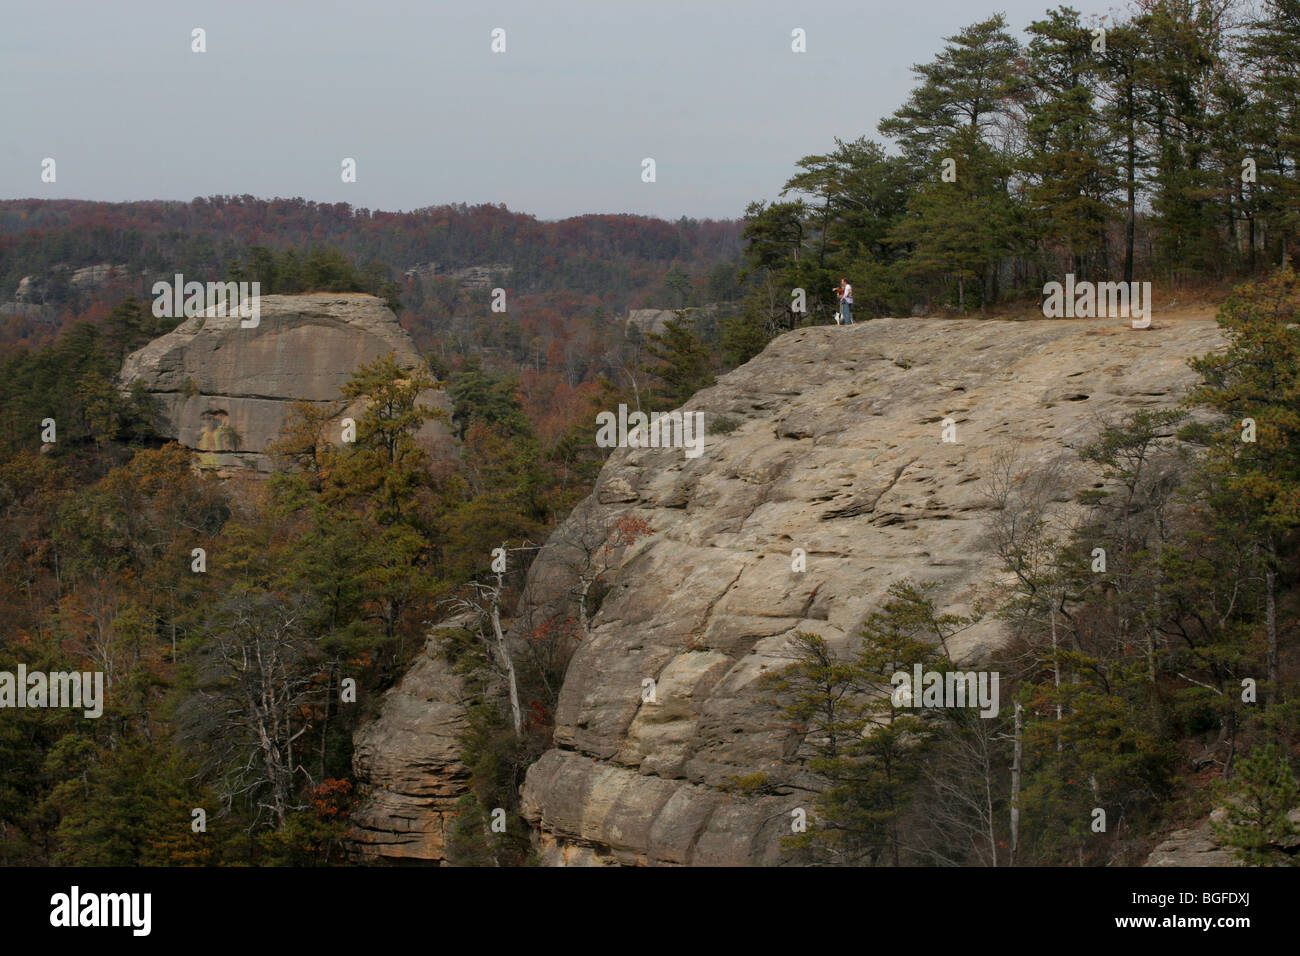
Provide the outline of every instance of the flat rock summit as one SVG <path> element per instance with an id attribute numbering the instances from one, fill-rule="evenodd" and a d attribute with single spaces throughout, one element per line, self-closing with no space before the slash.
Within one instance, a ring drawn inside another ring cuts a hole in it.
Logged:
<path id="1" fill-rule="evenodd" d="M 380 299 L 364 294 L 320 293 L 303 295 L 272 295 L 260 297 L 260 319 L 256 327 L 242 328 L 239 315 L 218 316 L 215 309 L 189 319 L 126 358 L 118 381 L 123 387 L 138 381 L 159 403 L 164 433 L 201 453 L 200 466 L 222 471 L 245 466 L 269 472 L 268 446 L 279 438 L 293 400 L 339 405 L 336 420 L 360 410 L 341 406 L 340 389 L 358 366 L 390 352 L 403 369 L 418 366 L 423 361 L 406 331 Z M 429 421 L 419 437 L 433 450 L 449 439 L 445 426 Z M 423 400 L 446 410 L 450 406 L 441 392 L 428 393 Z"/>
<path id="2" fill-rule="evenodd" d="M 787 662 L 790 637 L 811 630 L 845 649 L 895 581 L 934 582 L 941 610 L 961 614 L 1001 586 L 1000 570 L 981 547 L 989 513 L 987 480 L 999 456 L 1013 451 L 1021 468 L 1061 468 L 1058 510 L 1074 509 L 1078 491 L 1094 482 L 1077 457 L 1103 421 L 1178 402 L 1196 378 L 1186 361 L 1222 346 L 1220 331 L 1211 319 L 1165 320 L 1139 332 L 1122 320 L 974 320 L 890 319 L 788 332 L 682 407 L 703 412 L 709 432 L 701 456 L 689 459 L 680 448 L 614 450 L 593 491 L 555 532 L 534 563 L 508 639 L 518 647 L 529 630 L 547 621 L 573 618 L 584 556 L 605 545 L 625 515 L 645 520 L 654 533 L 609 552 L 605 591 L 566 673 L 556 714 L 553 746 L 528 769 L 522 808 L 546 864 L 748 865 L 778 863 L 791 809 L 808 803 L 801 739 L 787 728 L 758 679 Z M 442 861 L 449 810 L 464 785 L 453 741 L 462 719 L 456 682 L 431 639 L 420 659 L 387 697 L 380 717 L 359 734 L 356 762 L 369 799 L 356 818 L 355 852 L 370 859 Z M 951 646 L 962 663 L 976 663 L 1005 637 L 1000 622 L 988 615 Z M 763 772 L 772 784 L 756 797 L 727 789 L 729 779 Z M 805 554 L 806 571 L 792 570 L 795 548 Z M 655 681 L 654 701 L 642 699 L 645 679 Z"/>

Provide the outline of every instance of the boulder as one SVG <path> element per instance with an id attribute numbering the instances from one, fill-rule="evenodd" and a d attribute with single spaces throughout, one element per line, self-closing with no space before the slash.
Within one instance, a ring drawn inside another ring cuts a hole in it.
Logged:
<path id="1" fill-rule="evenodd" d="M 469 771 L 460 762 L 457 738 L 465 729 L 460 681 L 440 652 L 437 637 L 430 637 L 420 656 L 396 686 L 385 693 L 380 716 L 360 729 L 355 738 L 353 760 L 355 775 L 360 782 L 359 803 L 347 841 L 348 853 L 354 861 L 372 863 L 443 863 L 446 858 L 447 830 L 456 800 L 465 792 Z"/>
<path id="2" fill-rule="evenodd" d="M 118 378 L 122 388 L 138 382 L 158 401 L 164 434 L 201 453 L 200 466 L 223 471 L 249 466 L 264 474 L 271 469 L 267 448 L 279 438 L 294 400 L 316 403 L 333 412 L 326 435 L 338 442 L 342 417 L 359 417 L 360 405 L 344 405 L 339 391 L 357 367 L 389 352 L 403 368 L 413 368 L 423 363 L 409 335 L 380 300 L 370 295 L 330 293 L 288 296 L 274 295 L 260 297 L 260 320 L 255 327 L 243 328 L 239 314 L 220 316 L 215 308 L 185 320 L 175 329 L 128 356 Z M 446 424 L 430 420 L 417 437 L 435 455 L 451 454 L 451 438 Z M 450 404 L 441 389 L 421 395 L 421 401 L 449 413 Z"/>

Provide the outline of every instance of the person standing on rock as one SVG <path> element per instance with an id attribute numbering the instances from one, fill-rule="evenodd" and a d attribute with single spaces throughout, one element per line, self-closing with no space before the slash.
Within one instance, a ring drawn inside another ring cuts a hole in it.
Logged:
<path id="1" fill-rule="evenodd" d="M 853 294 L 852 287 L 843 276 L 841 282 L 836 291 L 839 298 L 840 316 L 837 320 L 844 325 L 849 325 L 853 324 L 851 307 L 853 302 Z"/>

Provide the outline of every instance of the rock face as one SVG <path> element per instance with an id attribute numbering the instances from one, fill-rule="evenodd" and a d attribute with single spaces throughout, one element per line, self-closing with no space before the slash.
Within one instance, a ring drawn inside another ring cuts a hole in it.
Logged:
<path id="1" fill-rule="evenodd" d="M 1228 819 L 1227 808 L 1219 807 L 1210 813 L 1209 817 L 1196 827 L 1181 829 L 1168 834 L 1152 851 L 1143 865 L 1149 867 L 1177 867 L 1244 866 L 1231 848 L 1220 843 L 1213 827 L 1214 823 L 1224 824 Z M 1300 849 L 1300 836 L 1288 835 L 1276 840 L 1269 840 L 1264 848 L 1295 856 Z M 1300 808 L 1288 812 L 1287 817 L 1292 827 L 1300 829 Z"/>
<path id="2" fill-rule="evenodd" d="M 903 578 L 937 582 L 940 607 L 959 614 L 999 581 L 979 542 L 986 530 L 986 478 L 999 452 L 1016 445 L 1027 468 L 1059 462 L 1075 479 L 1062 482 L 1058 507 L 1069 508 L 1084 479 L 1074 449 L 1094 436 L 1098 418 L 1175 402 L 1194 378 L 1185 358 L 1213 350 L 1221 340 L 1212 321 L 1188 321 L 1137 332 L 1116 321 L 877 320 L 848 327 L 818 327 L 788 334 L 684 406 L 735 427 L 726 435 L 709 435 L 702 456 L 690 460 L 678 449 L 619 449 L 606 463 L 594 493 L 555 534 L 534 565 L 532 593 L 556 595 L 572 591 L 574 541 L 609 528 L 623 514 L 644 518 L 656 532 L 618 553 L 609 590 L 567 672 L 556 714 L 555 745 L 529 771 L 522 797 L 546 863 L 771 864 L 779 859 L 792 808 L 808 802 L 799 780 L 800 740 L 788 733 L 756 682 L 765 671 L 784 665 L 787 641 L 796 630 L 816 631 L 838 647 L 855 638 L 891 583 Z M 1000 623 L 988 618 L 953 644 L 954 657 L 975 662 L 1002 639 Z M 748 798 L 722 789 L 731 776 L 768 773 L 775 792 Z M 572 613 L 561 607 L 521 609 L 520 618 L 538 615 Z M 807 571 L 792 572 L 793 549 L 806 552 Z M 944 418 L 955 422 L 955 444 L 941 441 Z M 655 680 L 655 703 L 643 700 L 643 680 Z"/>
<path id="3" fill-rule="evenodd" d="M 447 278 L 455 281 L 462 290 L 473 290 L 490 288 L 495 280 L 508 278 L 513 272 L 513 266 L 502 263 L 475 265 L 458 269 L 448 269 L 435 262 L 429 262 L 406 269 L 404 275 L 425 282 L 440 278 Z"/>
<path id="4" fill-rule="evenodd" d="M 527 627 L 577 617 L 574 598 L 597 562 L 606 586 L 590 592 L 591 627 L 568 666 L 556 712 L 553 746 L 528 770 L 522 805 L 544 862 L 551 864 L 747 865 L 779 862 L 792 808 L 808 804 L 802 745 L 757 682 L 764 673 L 785 664 L 794 632 L 813 631 L 845 649 L 895 580 L 935 581 L 940 609 L 959 614 L 1003 582 L 981 546 L 988 514 L 986 481 L 999 453 L 1014 447 L 1023 468 L 1064 468 L 1056 509 L 1073 509 L 1075 492 L 1087 483 L 1075 449 L 1093 437 L 1100 419 L 1175 403 L 1195 378 L 1185 361 L 1222 345 L 1213 320 L 1168 321 L 1138 332 L 1121 320 L 996 321 L 892 319 L 798 330 L 774 340 L 762 354 L 683 406 L 712 423 L 701 456 L 690 459 L 681 448 L 618 449 L 611 454 L 592 493 L 557 530 L 535 561 L 508 640 L 519 647 Z M 364 742 L 434 767 L 447 751 L 440 729 L 397 721 L 395 738 Z M 1003 640 L 1002 624 L 988 617 L 950 644 L 955 658 L 975 663 Z M 414 672 L 441 728 L 455 725 L 443 703 L 455 696 L 445 678 L 421 662 Z M 767 773 L 770 785 L 749 797 L 727 789 L 729 778 Z M 619 520 L 647 521 L 654 533 L 619 546 Z M 437 823 L 431 810 L 410 828 L 425 834 Z M 791 570 L 794 549 L 806 553 L 806 571 Z M 388 709 L 398 718 L 410 704 L 396 695 Z M 388 829 L 408 826 L 403 803 Z M 945 418 L 955 427 L 955 443 L 942 441 Z"/>
<path id="5" fill-rule="evenodd" d="M 408 334 L 381 301 L 367 294 L 331 294 L 261 297 L 259 325 L 243 329 L 239 315 L 217 316 L 214 311 L 187 319 L 179 327 L 128 356 L 118 379 L 123 387 L 139 381 L 160 403 L 164 432 L 186 446 L 207 453 L 199 457 L 202 466 L 220 470 L 246 466 L 269 471 L 268 446 L 279 438 L 292 401 L 303 400 L 338 409 L 332 421 L 358 414 L 359 407 L 342 407 L 339 390 L 358 366 L 390 351 L 402 367 L 412 368 L 422 362 Z M 450 440 L 443 424 L 429 421 L 419 437 L 432 451 L 441 453 Z M 445 411 L 449 406 L 442 392 L 428 392 L 422 400 Z M 336 441 L 340 430 L 330 427 L 329 432 Z"/>
<path id="6" fill-rule="evenodd" d="M 675 314 L 672 310 L 646 309 L 629 310 L 625 324 L 630 327 L 636 327 L 645 335 L 662 333 L 667 322 L 673 318 Z"/>
<path id="7" fill-rule="evenodd" d="M 414 862 L 439 863 L 445 860 L 446 833 L 453 804 L 462 793 L 469 772 L 459 761 L 456 737 L 466 728 L 458 680 L 438 650 L 436 638 L 430 638 L 420 657 L 394 688 L 386 693 L 381 716 L 361 729 L 356 736 L 353 760 L 356 777 L 364 782 L 365 801 L 353 819 L 354 828 L 348 835 L 349 852 L 355 861 L 397 863 Z"/>
<path id="8" fill-rule="evenodd" d="M 1231 851 L 1217 843 L 1209 819 L 1199 826 L 1175 831 L 1171 833 L 1155 847 L 1143 865 L 1149 867 L 1179 867 L 1234 866 L 1239 865 Z"/>
<path id="9" fill-rule="evenodd" d="M 624 325 L 628 327 L 636 327 L 643 335 L 662 334 L 668 321 L 674 318 L 676 311 L 669 309 L 635 309 L 629 311 Z M 705 306 L 688 309 L 688 313 L 698 320 L 715 318 L 720 308 L 714 303 Z"/>

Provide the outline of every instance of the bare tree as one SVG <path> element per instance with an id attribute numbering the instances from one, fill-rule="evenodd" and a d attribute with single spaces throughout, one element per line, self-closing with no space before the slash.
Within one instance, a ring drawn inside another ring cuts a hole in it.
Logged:
<path id="1" fill-rule="evenodd" d="M 237 798 L 247 798 L 255 805 L 254 826 L 269 819 L 282 826 L 289 811 L 301 808 L 295 799 L 294 777 L 301 772 L 311 784 L 310 772 L 298 761 L 293 744 L 312 727 L 305 718 L 296 727 L 294 721 L 320 701 L 319 654 L 305 627 L 306 603 L 303 598 L 245 592 L 229 597 L 215 613 L 196 656 L 198 675 L 196 692 L 180 716 L 185 736 L 202 745 L 205 758 L 220 772 L 219 788 L 228 806 Z"/>
<path id="2" fill-rule="evenodd" d="M 963 854 L 953 852 L 968 849 L 979 865 L 996 867 L 999 861 L 998 848 L 997 806 L 1000 802 L 1000 787 L 996 782 L 1000 766 L 997 756 L 998 743 L 1002 736 L 997 729 L 997 722 L 968 712 L 954 711 L 938 752 L 923 762 L 923 770 L 928 786 L 923 808 L 927 827 L 932 827 L 939 839 L 929 839 L 923 853 L 941 865 L 958 865 L 964 863 Z"/>

